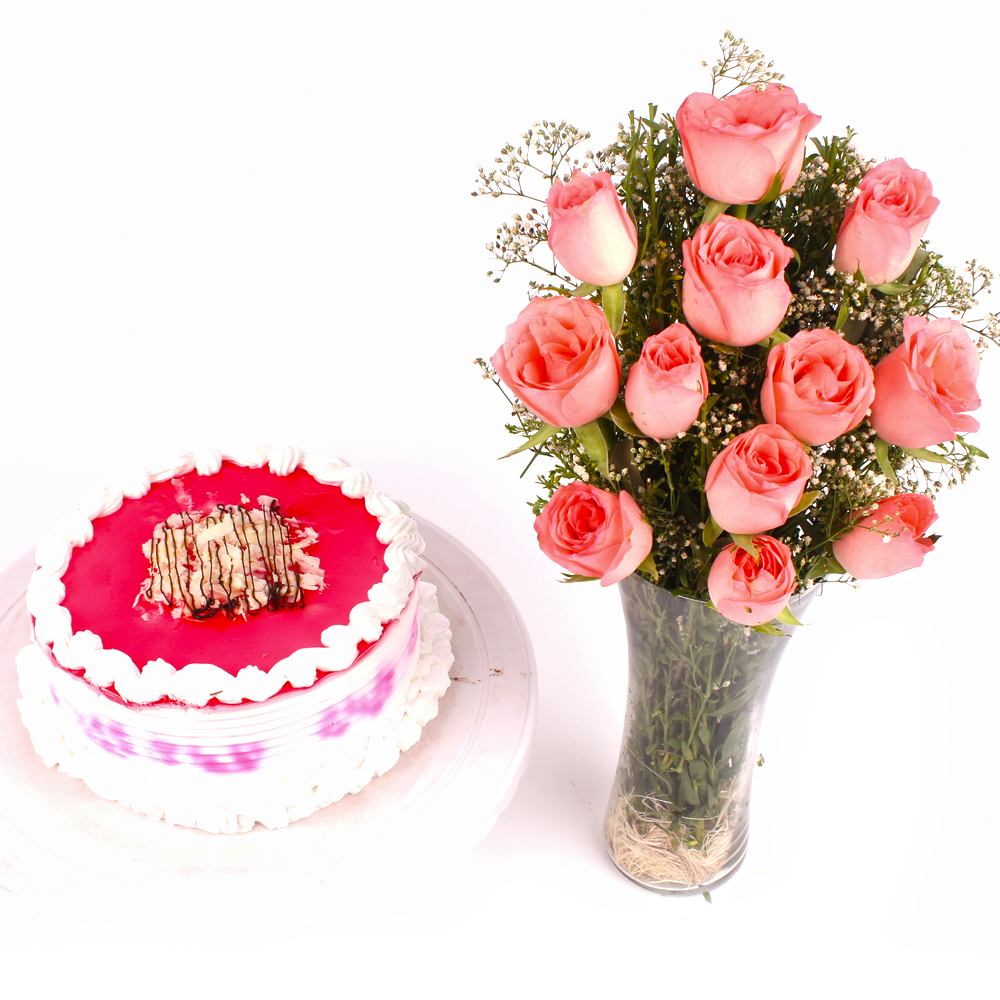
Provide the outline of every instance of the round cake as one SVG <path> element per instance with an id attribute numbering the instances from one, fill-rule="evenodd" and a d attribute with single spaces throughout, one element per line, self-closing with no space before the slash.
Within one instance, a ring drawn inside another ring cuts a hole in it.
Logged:
<path id="1" fill-rule="evenodd" d="M 337 460 L 326 461 L 290 448 L 257 447 L 246 454 L 194 453 L 158 469 L 145 469 L 120 488 L 106 490 L 39 547 L 27 595 L 34 640 L 17 655 L 23 721 L 46 764 L 83 779 L 94 792 L 156 818 L 213 832 L 244 832 L 258 823 L 279 828 L 364 787 L 418 739 L 449 683 L 450 632 L 431 585 L 421 581 L 423 543 L 405 506 L 372 489 L 368 475 Z"/>

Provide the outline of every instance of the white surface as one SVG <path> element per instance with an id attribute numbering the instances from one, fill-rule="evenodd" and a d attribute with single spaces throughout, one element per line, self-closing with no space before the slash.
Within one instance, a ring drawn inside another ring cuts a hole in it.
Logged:
<path id="1" fill-rule="evenodd" d="M 257 827 L 246 835 L 212 835 L 155 821 L 93 794 L 82 782 L 44 765 L 20 723 L 15 655 L 28 638 L 31 623 L 22 597 L 32 566 L 23 558 L 0 577 L 0 886 L 27 900 L 58 898 L 79 892 L 85 898 L 113 893 L 116 883 L 127 883 L 127 893 L 159 907 L 179 891 L 187 901 L 204 894 L 280 892 L 293 888 L 315 888 L 337 865 L 374 857 L 391 857 L 405 865 L 424 843 L 448 843 L 460 848 L 482 841 L 513 794 L 525 764 L 535 712 L 534 664 L 519 619 L 502 588 L 465 548 L 431 524 L 419 524 L 427 546 L 424 579 L 437 585 L 440 608 L 452 623 L 453 683 L 418 743 L 400 756 L 399 763 L 364 789 L 280 831 Z"/>
<path id="2" fill-rule="evenodd" d="M 626 676 L 623 629 L 615 590 L 557 584 L 558 571 L 537 551 L 526 504 L 536 493 L 507 452 L 503 400 L 470 362 L 492 354 L 525 298 L 524 275 L 490 285 L 484 244 L 515 205 L 470 197 L 476 167 L 535 120 L 566 118 L 608 142 L 618 121 L 652 100 L 669 111 L 705 84 L 718 37 L 729 26 L 773 58 L 828 133 L 852 125 L 869 156 L 901 156 L 930 175 L 941 204 L 927 235 L 956 264 L 971 256 L 1000 267 L 1000 204 L 995 197 L 995 7 L 963 0 L 933 10 L 876 0 L 859 7 L 636 3 L 377 4 L 265 3 L 10 3 L 0 23 L 0 133 L 4 138 L 0 319 L 6 363 L 0 409 L 5 464 L 1 566 L 18 557 L 121 450 L 140 456 L 147 439 L 183 446 L 185 433 L 284 440 L 350 460 L 475 551 L 502 581 L 523 615 L 539 662 L 539 717 L 531 762 L 515 798 L 488 838 L 472 851 L 430 854 L 406 871 L 360 868 L 337 876 L 325 906 L 258 910 L 270 933 L 263 950 L 226 901 L 182 924 L 145 912 L 69 923 L 0 898 L 11 961 L 52 978 L 51 941 L 74 971 L 103 954 L 102 976 L 132 982 L 153 964 L 167 987 L 283 989 L 345 982 L 330 969 L 365 969 L 365 987 L 386 961 L 386 983 L 434 981 L 446 996 L 470 990 L 621 995 L 639 983 L 649 992 L 785 997 L 942 997 L 980 989 L 997 931 L 995 745 L 998 678 L 994 638 L 1000 448 L 1000 350 L 983 365 L 980 445 L 997 457 L 974 479 L 939 502 L 941 542 L 920 572 L 824 595 L 778 674 L 762 732 L 748 862 L 712 901 L 661 899 L 629 884 L 606 861 L 599 828 L 620 739 Z M 227 379 L 209 386 L 188 369 L 196 349 L 225 359 Z M 292 351 L 291 368 L 307 375 L 288 390 L 259 352 L 273 346 Z M 185 370 L 171 405 L 163 403 L 164 379 Z"/>

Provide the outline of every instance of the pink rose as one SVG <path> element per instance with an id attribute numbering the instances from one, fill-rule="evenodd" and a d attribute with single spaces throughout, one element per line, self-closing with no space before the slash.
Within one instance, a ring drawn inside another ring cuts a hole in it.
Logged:
<path id="1" fill-rule="evenodd" d="M 954 440 L 956 433 L 980 430 L 979 421 L 962 411 L 978 409 L 981 404 L 976 388 L 980 359 L 974 343 L 959 321 L 944 318 L 931 320 L 918 316 L 905 316 L 903 326 L 904 342 L 877 364 L 874 371 L 875 399 L 872 405 L 871 424 L 880 437 L 891 444 L 906 448 L 919 448 Z"/>
<path id="2" fill-rule="evenodd" d="M 767 423 L 759 425 L 733 439 L 716 455 L 709 468 L 705 483 L 706 496 L 713 518 L 722 529 L 731 533 L 752 534 L 780 526 L 787 520 L 790 512 L 801 500 L 805 485 L 813 474 L 812 464 L 802 445 L 780 425 Z"/>
<path id="3" fill-rule="evenodd" d="M 623 281 L 633 267 L 637 252 L 637 234 L 635 226 L 622 205 L 611 176 L 603 171 L 589 176 L 576 169 L 567 185 L 557 179 L 552 186 L 546 200 L 550 215 L 548 245 L 555 257 L 568 273 L 579 281 L 601 286 L 615 285 Z"/>
<path id="4" fill-rule="evenodd" d="M 828 329 L 799 332 L 787 342 L 775 345 L 769 352 L 767 370 L 760 398 L 762 412 L 768 422 L 779 424 L 804 443 L 813 446 L 826 443 L 854 428 L 863 421 L 875 396 L 872 368 L 861 350 L 845 341 L 838 333 Z"/>
<path id="5" fill-rule="evenodd" d="M 792 251 L 772 232 L 760 229 L 749 222 L 723 214 L 710 224 L 699 227 L 693 238 L 683 242 L 683 265 L 682 308 L 689 325 L 697 332 L 711 340 L 734 346 L 743 346 L 756 343 L 773 333 L 782 322 L 792 296 L 784 277 L 784 269 L 793 257 Z"/>
<path id="6" fill-rule="evenodd" d="M 924 536 L 927 530 L 937 519 L 932 500 L 928 496 L 920 494 L 902 494 L 877 502 L 873 513 L 859 521 L 850 531 L 833 542 L 833 554 L 847 572 L 858 579 L 873 579 L 887 577 L 921 565 L 926 554 L 934 549 L 932 541 Z M 856 512 L 851 515 L 852 519 L 864 512 Z"/>
<path id="7" fill-rule="evenodd" d="M 801 103 L 791 88 L 769 84 L 762 92 L 750 87 L 723 99 L 702 93 L 691 94 L 682 104 L 676 115 L 676 125 L 681 137 L 686 166 L 695 186 L 708 197 L 727 204 L 746 204 L 758 202 L 767 194 L 777 172 L 782 174 L 781 192 L 788 191 L 794 184 L 803 166 L 805 135 L 822 120 Z"/>
<path id="8" fill-rule="evenodd" d="M 867 173 L 860 183 L 858 195 L 846 212 L 838 234 L 834 264 L 837 270 L 852 275 L 860 269 L 867 285 L 875 285 L 893 281 L 904 273 L 912 260 L 931 217 L 940 202 L 932 196 L 932 187 L 926 173 L 910 168 L 904 159 L 897 158 L 879 164 Z"/>
<path id="9" fill-rule="evenodd" d="M 574 482 L 559 487 L 534 523 L 540 548 L 551 559 L 568 572 L 589 577 L 599 577 L 603 587 L 613 584 L 631 574 L 645 559 L 652 547 L 652 530 L 632 496 L 626 492 L 613 494 L 582 482 Z"/>
<path id="10" fill-rule="evenodd" d="M 673 437 L 688 429 L 697 417 L 700 409 L 708 395 L 709 382 L 697 339 L 683 323 L 676 322 L 665 330 L 648 338 L 643 345 L 640 358 L 630 369 L 625 389 L 626 408 L 636 425 L 644 434 L 657 439 Z"/>
<path id="11" fill-rule="evenodd" d="M 734 544 L 722 549 L 712 563 L 708 578 L 709 595 L 714 605 L 725 617 L 744 625 L 760 625 L 773 619 L 786 607 L 796 585 L 795 575 L 788 546 L 768 535 L 755 535 L 752 542 L 758 551 L 758 559 L 754 559 L 748 552 Z"/>
<path id="12" fill-rule="evenodd" d="M 617 399 L 621 374 L 621 366 L 615 343 L 603 311 L 590 301 L 578 297 L 534 297 L 507 329 L 504 344 L 490 360 L 499 377 L 531 411 L 548 423 L 561 427 L 577 427 L 588 423 L 607 412 Z"/>

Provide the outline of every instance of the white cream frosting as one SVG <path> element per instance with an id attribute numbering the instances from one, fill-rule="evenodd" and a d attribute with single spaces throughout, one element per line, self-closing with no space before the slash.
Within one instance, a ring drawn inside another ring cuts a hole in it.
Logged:
<path id="1" fill-rule="evenodd" d="M 324 460 L 290 447 L 258 446 L 246 452 L 226 454 L 212 448 L 183 454 L 171 463 L 130 473 L 121 483 L 85 500 L 36 550 L 36 569 L 27 588 L 27 603 L 38 642 L 50 645 L 57 662 L 70 669 L 81 670 L 87 681 L 99 687 L 113 687 L 125 701 L 147 705 L 166 698 L 189 705 L 203 706 L 213 699 L 225 704 L 266 700 L 288 683 L 297 689 L 315 684 L 318 674 L 344 670 L 355 661 L 358 643 L 378 640 L 385 625 L 399 616 L 423 567 L 423 544 L 407 506 L 372 488 L 370 476 L 338 459 Z M 352 608 L 348 624 L 333 624 L 320 634 L 321 646 L 299 649 L 264 671 L 251 664 L 234 676 L 213 663 L 189 663 L 178 668 L 158 658 L 139 667 L 125 652 L 104 648 L 100 637 L 86 630 L 74 634 L 70 612 L 61 603 L 66 593 L 61 580 L 75 547 L 82 547 L 93 538 L 93 520 L 117 511 L 125 500 L 144 496 L 152 485 L 195 471 L 201 475 L 214 475 L 225 461 L 253 469 L 267 466 L 274 475 L 284 476 L 301 467 L 320 483 L 336 485 L 350 498 L 363 499 L 367 510 L 380 522 L 376 537 L 386 547 L 383 579 L 371 587 L 366 600 Z"/>
<path id="2" fill-rule="evenodd" d="M 372 664 L 356 674 L 324 677 L 308 690 L 284 694 L 271 705 L 222 706 L 205 710 L 163 705 L 138 710 L 112 702 L 80 679 L 55 667 L 41 646 L 27 645 L 16 658 L 22 695 L 18 706 L 34 745 L 46 763 L 83 780 L 96 794 L 168 823 L 224 833 L 246 832 L 258 823 L 271 828 L 282 827 L 362 788 L 395 764 L 401 752 L 416 743 L 424 725 L 438 714 L 438 702 L 450 683 L 448 671 L 452 661 L 448 621 L 437 610 L 436 588 L 423 582 L 417 585 L 419 639 L 414 666 L 393 681 L 394 690 L 376 718 L 364 718 L 337 737 L 316 738 L 315 715 L 335 707 L 371 680 L 387 657 L 372 657 Z M 169 765 L 150 756 L 114 754 L 90 737 L 80 723 L 80 715 L 126 726 L 136 745 L 154 737 L 176 739 L 194 746 L 259 744 L 262 734 L 276 747 L 253 771 L 211 772 L 176 757 Z M 393 624 L 408 630 L 405 620 Z"/>

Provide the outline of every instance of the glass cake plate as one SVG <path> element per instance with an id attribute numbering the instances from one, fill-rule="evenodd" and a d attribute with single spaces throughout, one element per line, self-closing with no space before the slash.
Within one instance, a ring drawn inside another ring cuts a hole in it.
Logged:
<path id="1" fill-rule="evenodd" d="M 464 545 L 434 525 L 417 518 L 426 543 L 424 580 L 437 585 L 440 608 L 452 625 L 454 656 L 451 684 L 418 742 L 403 754 L 393 768 L 365 788 L 281 830 L 256 827 L 246 834 L 211 834 L 154 820 L 96 796 L 82 781 L 45 766 L 31 744 L 15 703 L 19 696 L 15 656 L 30 634 L 24 592 L 35 563 L 32 552 L 0 574 L 0 886 L 23 898 L 141 885 L 190 891 L 213 886 L 256 890 L 267 885 L 316 884 L 343 862 L 378 857 L 378 864 L 419 856 L 421 851 L 468 847 L 485 838 L 512 797 L 523 772 L 535 716 L 536 688 L 533 654 L 521 618 L 499 581 Z"/>

